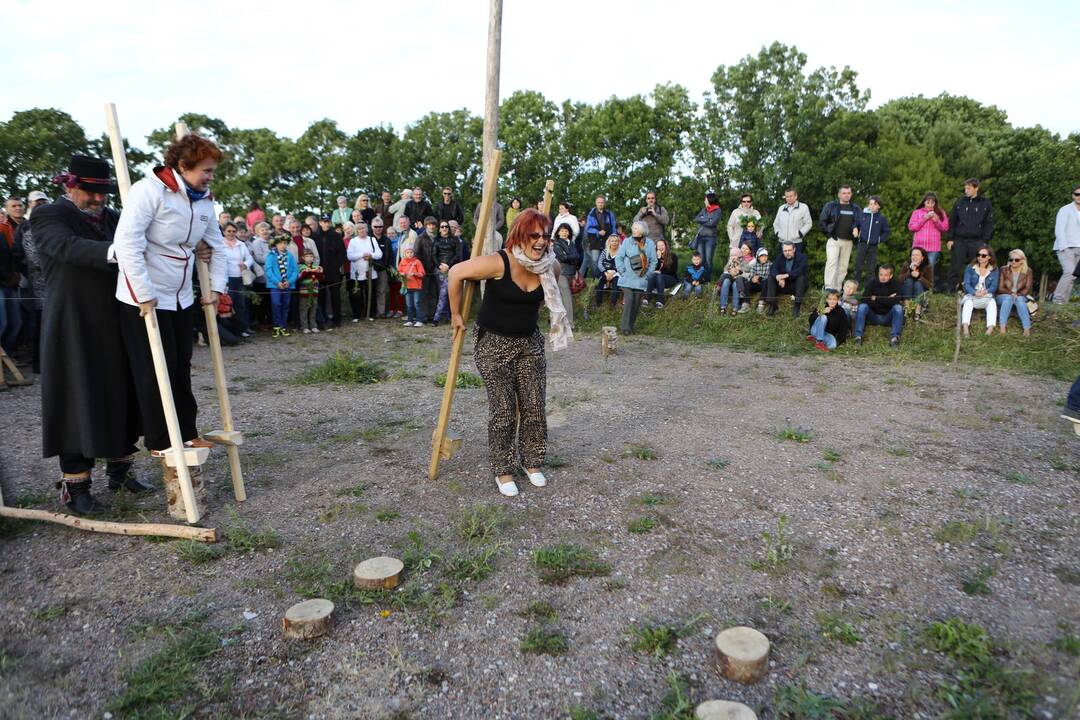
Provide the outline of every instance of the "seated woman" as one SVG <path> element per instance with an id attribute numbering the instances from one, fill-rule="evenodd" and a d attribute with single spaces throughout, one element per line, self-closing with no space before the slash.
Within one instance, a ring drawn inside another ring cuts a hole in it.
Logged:
<path id="1" fill-rule="evenodd" d="M 1009 252 L 1009 265 L 1000 271 L 999 276 L 998 292 L 996 299 L 999 305 L 998 321 L 1001 335 L 1005 335 L 1007 322 L 1014 306 L 1023 329 L 1023 336 L 1029 337 L 1032 323 L 1026 300 L 1033 287 L 1033 273 L 1028 266 L 1025 253 L 1018 248 Z"/>
<path id="2" fill-rule="evenodd" d="M 845 342 L 850 329 L 850 318 L 848 314 L 840 305 L 841 291 L 834 289 L 830 289 L 826 292 L 825 305 L 820 314 L 816 309 L 811 313 L 809 320 L 809 331 L 806 337 L 808 341 L 815 342 L 815 347 L 824 352 L 829 352 Z"/>
<path id="3" fill-rule="evenodd" d="M 612 235 L 607 238 L 606 248 L 600 255 L 598 266 L 600 271 L 600 276 L 596 287 L 593 304 L 598 306 L 603 303 L 605 297 L 610 297 L 609 306 L 614 307 L 618 299 L 619 287 L 618 281 L 619 277 L 615 262 L 615 257 L 618 252 L 621 242 L 620 238 L 616 235 Z"/>
<path id="4" fill-rule="evenodd" d="M 964 297 L 962 303 L 961 317 L 964 336 L 970 336 L 970 323 L 974 309 L 986 309 L 986 334 L 991 335 L 996 321 L 997 307 L 994 296 L 998 288 L 999 276 L 990 248 L 984 245 L 978 249 L 973 263 L 966 268 L 963 278 Z"/>
<path id="5" fill-rule="evenodd" d="M 900 274 L 901 290 L 904 303 L 906 309 L 914 305 L 914 319 L 919 321 L 929 302 L 929 295 L 933 287 L 933 266 L 929 261 L 927 251 L 920 247 L 913 247 L 907 264 L 903 266 Z"/>
<path id="6" fill-rule="evenodd" d="M 669 250 L 667 240 L 661 239 L 656 241 L 656 247 L 657 259 L 654 273 L 649 277 L 646 292 L 646 298 L 642 303 L 647 307 L 651 293 L 657 308 L 663 308 L 664 293 L 670 288 L 677 284 L 678 260 L 677 256 Z"/>

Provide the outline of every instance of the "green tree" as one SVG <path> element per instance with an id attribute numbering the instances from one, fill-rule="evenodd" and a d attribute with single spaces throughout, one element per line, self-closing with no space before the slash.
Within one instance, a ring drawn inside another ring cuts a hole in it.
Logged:
<path id="1" fill-rule="evenodd" d="M 47 190 L 53 177 L 66 169 L 72 154 L 91 154 L 94 149 L 82 127 L 67 113 L 54 108 L 36 108 L 15 112 L 8 121 L 0 124 L 0 187 L 5 197 L 15 195 L 23 197 L 31 190 Z"/>
<path id="2" fill-rule="evenodd" d="M 451 112 L 430 113 L 405 129 L 397 156 L 399 173 L 406 184 L 423 188 L 428 195 L 438 198 L 437 190 L 446 185 L 455 189 L 459 201 L 468 209 L 479 203 L 481 177 L 482 120 L 463 109 Z"/>

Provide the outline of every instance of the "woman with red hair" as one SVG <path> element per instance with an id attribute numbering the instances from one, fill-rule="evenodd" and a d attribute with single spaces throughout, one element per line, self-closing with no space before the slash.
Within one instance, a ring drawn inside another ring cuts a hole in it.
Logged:
<path id="1" fill-rule="evenodd" d="M 512 497 L 519 493 L 513 474 L 523 467 L 531 485 L 544 487 L 547 481 L 541 470 L 547 447 L 547 431 L 545 407 L 546 367 L 544 340 L 538 328 L 539 311 L 542 304 L 548 308 L 551 320 L 549 335 L 555 352 L 565 348 L 573 337 L 556 278 L 560 269 L 549 240 L 550 219 L 531 207 L 523 211 L 515 218 L 503 249 L 494 254 L 477 257 L 452 267 L 449 276 L 449 301 L 454 332 L 465 332 L 464 319 L 461 314 L 462 282 L 488 280 L 477 318 L 474 360 L 486 386 L 489 404 L 488 434 L 491 467 L 501 494 Z M 515 440 L 515 415 L 520 415 L 517 444 Z"/>
<path id="2" fill-rule="evenodd" d="M 171 446 L 143 316 L 155 310 L 182 438 L 188 447 L 208 447 L 212 444 L 199 438 L 196 422 L 197 407 L 191 388 L 191 361 L 196 309 L 192 285 L 197 245 L 201 259 L 207 259 L 204 249 L 208 246 L 212 304 L 227 290 L 227 257 L 209 186 L 223 154 L 214 143 L 193 133 L 173 142 L 165 152 L 165 164 L 131 187 L 118 223 L 114 244 L 119 271 L 115 296 L 121 301 L 120 327 L 131 366 L 141 416 L 145 447 L 158 457 Z"/>

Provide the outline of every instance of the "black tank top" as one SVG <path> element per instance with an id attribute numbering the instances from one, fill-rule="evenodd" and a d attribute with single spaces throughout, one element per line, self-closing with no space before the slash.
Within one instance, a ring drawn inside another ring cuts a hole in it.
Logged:
<path id="1" fill-rule="evenodd" d="M 509 261 L 505 249 L 498 251 L 503 260 L 504 270 L 502 277 L 497 280 L 488 280 L 476 323 L 485 330 L 509 337 L 529 337 L 537 330 L 540 307 L 544 300 L 543 287 L 538 287 L 527 294 L 513 280 Z"/>

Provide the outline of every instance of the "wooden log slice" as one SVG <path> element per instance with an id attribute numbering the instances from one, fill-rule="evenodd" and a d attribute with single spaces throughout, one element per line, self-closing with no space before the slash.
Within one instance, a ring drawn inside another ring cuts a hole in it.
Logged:
<path id="1" fill-rule="evenodd" d="M 394 558 L 382 556 L 363 561 L 355 567 L 353 574 L 354 585 L 359 589 L 392 589 L 398 585 L 403 567 L 403 562 Z"/>
<path id="2" fill-rule="evenodd" d="M 310 599 L 294 605 L 287 610 L 283 618 L 282 625 L 284 636 L 289 639 L 306 640 L 321 636 L 327 633 L 332 624 L 334 605 L 331 601 L 324 599 Z"/>
<path id="3" fill-rule="evenodd" d="M 746 684 L 754 683 L 762 679 L 767 673 L 770 644 L 766 636 L 758 631 L 743 625 L 724 630 L 716 636 L 715 643 L 719 672 L 726 678 Z"/>
<path id="4" fill-rule="evenodd" d="M 722 700 L 710 700 L 697 705 L 695 712 L 695 720 L 757 720 L 757 716 L 751 708 L 741 703 Z"/>

